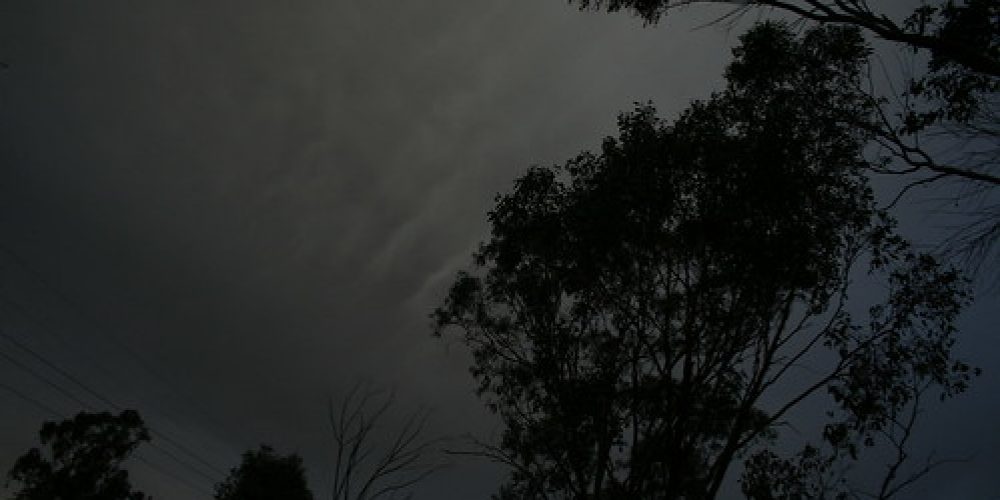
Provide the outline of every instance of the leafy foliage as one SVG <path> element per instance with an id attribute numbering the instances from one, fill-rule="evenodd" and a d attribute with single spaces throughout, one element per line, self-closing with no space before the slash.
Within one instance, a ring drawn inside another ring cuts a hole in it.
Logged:
<path id="1" fill-rule="evenodd" d="M 283 456 L 276 454 L 270 446 L 262 445 L 259 450 L 245 452 L 239 467 L 233 469 L 225 481 L 216 486 L 215 500 L 312 500 L 313 496 L 308 488 L 301 458 L 294 454 Z"/>
<path id="2" fill-rule="evenodd" d="M 996 94 L 1000 89 L 1000 70 L 976 68 L 962 62 L 962 58 L 945 48 L 932 48 L 928 65 L 928 73 L 910 84 L 909 95 L 933 101 L 937 105 L 922 112 L 911 112 L 907 117 L 906 132 L 913 133 L 935 123 L 947 120 L 965 123 L 974 120 L 990 107 L 996 104 Z M 966 51 L 990 57 L 995 61 L 1000 57 L 1000 3 L 995 0 L 969 0 L 960 4 L 950 1 L 937 6 L 925 5 L 915 11 L 906 21 L 906 26 L 909 31 L 948 42 L 949 46 L 960 47 Z"/>
<path id="3" fill-rule="evenodd" d="M 880 154 L 870 162 L 870 171 L 905 176 L 906 183 L 899 196 L 914 187 L 944 181 L 960 181 L 953 202 L 967 218 L 942 246 L 943 253 L 964 263 L 970 272 L 990 276 L 1000 285 L 1000 275 L 987 264 L 997 261 L 1000 238 L 1000 206 L 995 188 L 1000 186 L 1000 47 L 1000 0 L 950 0 L 922 3 L 904 18 L 895 20 L 863 0 L 756 0 L 745 2 L 718 0 L 569 0 L 583 8 L 628 11 L 653 24 L 673 8 L 698 3 L 734 3 L 731 19 L 753 8 L 771 8 L 786 11 L 806 20 L 830 25 L 853 26 L 881 39 L 895 43 L 902 58 L 908 53 L 919 55 L 913 61 L 917 74 L 905 75 L 906 81 L 899 95 L 884 96 L 869 92 L 869 97 L 877 106 L 877 121 L 859 124 L 871 128 L 873 142 L 879 146 Z M 782 47 L 775 47 L 774 60 L 783 60 Z"/>
<path id="4" fill-rule="evenodd" d="M 149 497 L 133 490 L 126 470 L 121 468 L 122 463 L 141 442 L 150 440 L 149 433 L 138 413 L 127 409 L 116 416 L 109 413 L 80 413 L 72 419 L 61 422 L 46 422 L 40 432 L 41 444 L 49 446 L 49 454 L 35 447 L 19 458 L 8 474 L 8 481 L 20 482 L 21 488 L 14 496 L 15 500 L 85 499 L 90 500 L 141 500 Z"/>
<path id="5" fill-rule="evenodd" d="M 807 445 L 794 459 L 785 459 L 768 450 L 764 450 L 752 456 L 745 465 L 745 472 L 741 480 L 741 490 L 747 498 L 759 500 L 822 498 L 830 496 L 830 491 L 843 488 L 842 480 L 830 477 L 831 460 L 818 449 Z M 847 499 L 847 494 L 840 492 L 831 496 L 838 500 Z"/>
<path id="6" fill-rule="evenodd" d="M 867 50 L 857 29 L 832 26 L 815 28 L 798 37 L 783 24 L 764 23 L 744 35 L 727 72 L 728 88 L 705 101 L 695 103 L 671 125 L 658 119 L 652 106 L 641 106 L 619 118 L 619 137 L 604 140 L 600 153 L 584 153 L 561 166 L 530 168 L 489 215 L 493 233 L 475 255 L 476 271 L 460 273 L 445 302 L 433 315 L 438 333 L 457 327 L 474 354 L 472 373 L 487 404 L 507 424 L 499 444 L 486 446 L 481 453 L 512 466 L 512 477 L 499 494 L 503 498 L 713 498 L 735 460 L 749 455 L 745 491 L 760 492 L 762 474 L 780 459 L 767 448 L 791 411 L 806 400 L 828 397 L 829 421 L 795 473 L 767 491 L 812 491 L 828 483 L 805 483 L 837 460 L 857 459 L 861 450 L 884 441 L 882 433 L 931 386 L 943 387 L 945 396 L 962 391 L 971 375 L 967 366 L 950 358 L 955 318 L 969 299 L 961 275 L 914 251 L 894 232 L 889 217 L 875 209 L 862 152 L 871 128 L 854 126 L 874 119 L 871 100 L 855 92 Z M 846 306 L 851 273 L 863 259 L 890 284 L 885 304 L 873 308 L 867 326 L 854 321 Z M 806 378 L 799 367 L 808 361 L 813 375 Z"/>

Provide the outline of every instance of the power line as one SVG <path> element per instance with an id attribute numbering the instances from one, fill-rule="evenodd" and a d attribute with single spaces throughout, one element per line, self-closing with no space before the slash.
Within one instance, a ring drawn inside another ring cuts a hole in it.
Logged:
<path id="1" fill-rule="evenodd" d="M 153 369 L 133 350 L 106 329 L 101 327 L 97 320 L 84 312 L 82 308 L 49 282 L 36 270 L 29 265 L 15 253 L 0 245 L 0 251 L 6 254 L 43 286 L 59 299 L 73 308 L 75 313 L 93 326 L 98 334 L 105 334 L 106 340 L 110 339 L 112 344 L 120 349 L 139 366 L 178 396 L 186 400 L 186 406 L 197 410 L 202 416 L 207 418 L 217 425 L 221 425 L 218 421 L 175 389 L 173 384 Z M 54 338 L 65 344 L 65 339 L 50 328 L 39 318 L 21 304 L 0 293 L 0 300 Z M 215 471 L 222 471 L 214 465 L 210 465 Z M 107 399 L 98 397 L 108 403 Z M 172 441 L 169 437 L 165 440 Z M 95 392 L 87 390 L 92 394 Z"/>
<path id="2" fill-rule="evenodd" d="M 0 329 L 0 335 L 34 358 L 71 381 L 86 392 L 105 404 L 121 412 L 122 408 L 81 381 L 76 377 L 62 369 L 32 349 Z M 17 311 L 21 315 L 29 320 L 45 332 L 64 343 L 63 339 L 38 318 L 17 302 L 0 293 L 0 301 Z M 227 473 L 215 465 L 208 462 L 200 456 L 164 433 L 151 428 L 151 432 L 177 447 L 190 456 L 207 466 L 215 472 L 223 475 Z"/>
<path id="3" fill-rule="evenodd" d="M 0 349 L 0 356 L 27 373 L 87 409 L 93 409 L 93 406 L 54 381 Z M 156 449 L 176 462 L 181 465 L 212 482 L 217 480 L 189 462 L 184 460 L 160 446 L 155 441 L 151 441 L 150 446 Z M 83 387 L 86 387 L 70 375 L 66 374 L 68 378 Z M 163 437 L 163 435 L 150 428 L 151 433 L 159 437 Z M 0 329 L 0 334 L 9 339 L 10 337 Z M 121 411 L 120 407 L 111 403 L 112 406 Z M 52 365 L 46 361 L 47 367 Z M 104 397 L 100 398 L 107 401 Z"/>
<path id="4" fill-rule="evenodd" d="M 6 333 L 2 333 L 3 336 L 33 357 L 71 381 L 99 400 L 111 407 L 121 410 L 120 407 L 53 363 L 50 362 L 36 352 Z M 43 321 L 28 310 L 24 306 L 0 293 L 0 301 L 16 311 L 20 315 L 26 318 L 52 337 L 72 348 L 62 337 L 46 325 Z M 183 451 L 219 474 L 226 475 L 223 470 L 201 458 L 201 457 L 167 435 L 151 428 L 152 432 Z M 111 374 L 104 369 L 105 373 Z"/>
<path id="5" fill-rule="evenodd" d="M 0 351 L 0 357 L 6 359 L 12 364 L 31 375 L 37 379 L 78 404 L 89 410 L 93 410 L 93 406 L 87 402 L 81 399 L 71 392 L 67 390 L 47 377 L 39 373 L 29 366 L 21 362 L 4 351 Z"/>
<path id="6" fill-rule="evenodd" d="M 185 478 L 160 467 L 137 453 L 134 458 L 148 467 L 152 470 L 181 483 L 195 491 L 211 496 L 213 494 L 209 490 L 192 482 Z M 37 399 L 25 394 L 13 387 L 0 382 L 0 388 L 10 393 L 36 407 L 54 418 L 65 419 L 65 415 Z"/>
<path id="7" fill-rule="evenodd" d="M 186 395 L 182 393 L 162 374 L 156 370 L 138 353 L 107 328 L 103 327 L 100 321 L 61 290 L 50 282 L 46 277 L 15 252 L 0 244 L 0 252 L 4 253 L 18 266 L 46 290 L 70 308 L 78 316 L 91 325 L 95 332 L 121 351 L 147 373 L 181 399 L 186 401 L 187 408 L 195 410 L 219 428 L 233 429 L 231 425 L 222 424 Z M 210 469 L 224 476 L 228 473 L 223 471 L 168 435 L 150 427 L 151 434 L 174 446 Z M 120 408 L 107 398 L 84 384 L 40 355 L 32 351 L 34 357 L 72 381 L 98 400 L 115 408 Z M 21 305 L 0 294 L 0 299 L 53 337 L 62 342 L 66 342 L 62 337 L 51 330 L 38 318 Z M 210 476 L 151 441 L 151 446 L 181 465 L 214 482 Z M 177 475 L 157 468 L 140 457 L 136 457 L 162 473 L 178 480 Z M 190 487 L 194 486 L 189 481 L 180 480 Z M 15 343 L 18 347 L 27 348 L 22 343 Z M 65 389 L 57 388 L 60 393 L 66 394 Z M 197 491 L 206 492 L 203 488 L 194 487 Z M 71 399 L 79 401 L 77 397 L 70 395 Z M 11 341 L 10 335 L 3 335 Z"/>
<path id="8" fill-rule="evenodd" d="M 124 409 L 89 386 L 71 374 L 56 365 L 40 354 L 8 334 L 0 327 L 0 336 L 6 339 L 24 352 L 70 381 L 98 400 L 119 412 L 123 411 Z M 174 445 L 178 449 L 207 467 L 214 472 L 225 476 L 227 472 L 210 463 L 188 448 L 171 437 L 150 426 L 148 426 L 152 435 Z M 0 300 L 6 301 L 5 297 L 0 296 Z M 0 355 L 4 355 L 1 350 Z"/>
<path id="9" fill-rule="evenodd" d="M 62 414 L 46 404 L 36 399 L 21 392 L 15 388 L 4 383 L 0 382 L 0 389 L 3 389 L 12 394 L 25 401 L 46 413 L 55 418 L 65 418 Z"/>
<path id="10" fill-rule="evenodd" d="M 120 411 L 120 407 L 78 380 L 70 374 L 15 338 L 7 333 L 0 327 L 0 337 L 2 337 L 44 365 L 80 387 L 86 392 L 95 398 L 108 406 Z M 0 300 L 4 300 L 1 296 Z"/>
<path id="11" fill-rule="evenodd" d="M 195 410 L 210 421 L 218 428 L 232 429 L 232 425 L 224 424 L 213 417 L 187 395 L 181 393 L 166 377 L 156 370 L 137 352 L 115 335 L 111 329 L 107 328 L 95 317 L 87 312 L 87 310 L 53 284 L 39 271 L 32 266 L 21 256 L 4 245 L 0 244 L 0 252 L 4 253 L 26 272 L 38 283 L 74 311 L 76 315 L 88 322 L 97 334 L 101 335 L 113 345 L 122 351 L 140 367 L 181 399 L 185 400 L 187 407 Z M 24 308 L 18 307 L 24 314 Z M 36 319 L 36 324 L 41 324 Z"/>
<path id="12" fill-rule="evenodd" d="M 156 465 L 137 453 L 134 458 L 151 469 L 180 483 L 197 492 L 212 496 L 212 492 L 206 488 L 200 485 L 198 485 L 183 477 L 156 466 Z"/>

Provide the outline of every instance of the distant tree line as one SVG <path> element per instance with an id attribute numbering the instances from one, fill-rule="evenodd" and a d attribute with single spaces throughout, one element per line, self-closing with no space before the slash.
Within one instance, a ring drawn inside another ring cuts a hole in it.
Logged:
<path id="1" fill-rule="evenodd" d="M 119 414 L 82 412 L 67 420 L 44 423 L 39 434 L 41 447 L 33 448 L 19 458 L 7 475 L 6 487 L 17 487 L 13 500 L 147 500 L 151 497 L 133 487 L 125 463 L 140 445 L 151 441 L 150 431 L 136 410 L 125 410 Z M 413 486 L 440 468 L 431 458 L 437 441 L 424 438 L 425 412 L 412 412 L 397 428 L 389 419 L 394 400 L 393 395 L 357 385 L 339 405 L 330 404 L 329 419 L 333 435 L 332 500 L 371 500 L 401 498 Z M 281 455 L 268 445 L 261 445 L 258 449 L 245 452 L 238 466 L 231 469 L 227 477 L 215 485 L 213 499 L 218 500 L 311 500 L 315 497 L 308 486 L 302 458 L 295 454 Z"/>
<path id="2" fill-rule="evenodd" d="M 13 500 L 146 500 L 152 498 L 133 487 L 124 463 L 140 444 L 151 441 L 150 431 L 136 411 L 126 410 L 117 415 L 105 412 L 95 413 L 82 412 L 61 422 L 45 422 L 39 434 L 43 448 L 33 448 L 19 458 L 7 476 L 7 486 L 19 486 Z M 216 486 L 215 500 L 310 500 L 314 497 L 307 487 L 301 459 L 297 455 L 279 456 L 269 446 L 261 446 L 260 451 L 246 451 L 239 467 L 233 469 L 228 477 Z"/>

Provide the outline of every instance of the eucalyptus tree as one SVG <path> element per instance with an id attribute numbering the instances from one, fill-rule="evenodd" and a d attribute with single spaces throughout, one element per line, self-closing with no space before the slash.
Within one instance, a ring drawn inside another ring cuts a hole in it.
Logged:
<path id="1" fill-rule="evenodd" d="M 945 398 L 965 390 L 973 370 L 950 354 L 956 331 L 954 323 L 969 297 L 962 275 L 910 247 L 895 231 L 891 217 L 876 208 L 866 174 L 865 148 L 872 128 L 854 126 L 878 120 L 872 101 L 857 90 L 868 49 L 857 28 L 821 25 L 798 36 L 784 24 L 764 23 L 744 34 L 727 71 L 727 88 L 693 105 L 670 124 L 658 118 L 649 104 L 619 117 L 619 135 L 605 139 L 598 153 L 585 152 L 561 165 L 530 168 L 488 214 L 493 232 L 474 255 L 474 268 L 459 274 L 442 306 L 432 314 L 438 335 L 459 334 L 474 354 L 471 369 L 481 397 L 506 425 L 498 442 L 482 442 L 475 452 L 511 466 L 511 475 L 499 498 L 631 499 L 640 498 L 714 498 L 742 466 L 741 490 L 751 498 L 830 497 L 864 490 L 879 498 L 891 498 L 925 470 L 908 459 L 907 445 L 920 402 L 932 393 Z M 879 484 L 859 485 L 841 478 L 842 464 L 864 459 L 871 447 L 886 447 L 895 453 L 886 478 Z M 886 293 L 876 303 L 850 302 L 853 281 L 880 280 Z M 825 407 L 825 421 L 801 418 L 804 405 Z M 782 430 L 790 423 L 812 432 L 804 443 Z"/>
<path id="2" fill-rule="evenodd" d="M 126 410 L 117 415 L 106 413 L 82 413 L 61 422 L 45 422 L 39 434 L 42 445 L 48 449 L 33 448 L 19 458 L 8 474 L 8 487 L 12 481 L 20 486 L 12 498 L 16 500 L 143 500 L 150 497 L 132 487 L 128 472 L 122 464 L 140 444 L 150 440 L 149 431 L 136 411 Z"/>
<path id="3" fill-rule="evenodd" d="M 941 247 L 945 254 L 960 258 L 971 272 L 984 272 L 1000 285 L 1000 272 L 994 265 L 1000 254 L 1000 157 L 1000 0 L 946 0 L 911 2 L 912 9 L 898 16 L 888 8 L 890 3 L 861 0 L 569 0 L 582 8 L 632 12 L 653 25 L 674 8 L 702 3 L 733 4 L 733 9 L 725 18 L 734 18 L 751 10 L 770 9 L 791 14 L 806 22 L 855 27 L 897 49 L 882 60 L 908 60 L 906 74 L 884 76 L 897 82 L 890 91 L 876 92 L 872 81 L 864 82 L 876 109 L 878 119 L 866 125 L 872 127 L 871 142 L 879 148 L 869 161 L 869 171 L 900 177 L 903 185 L 896 199 L 916 186 L 950 184 L 950 193 L 937 209 L 964 215 L 964 219 Z M 884 64 L 872 60 L 873 73 L 880 74 Z"/>

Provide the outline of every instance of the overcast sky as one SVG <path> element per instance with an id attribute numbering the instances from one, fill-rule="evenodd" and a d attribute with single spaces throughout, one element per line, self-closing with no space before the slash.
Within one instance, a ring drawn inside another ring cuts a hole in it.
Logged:
<path id="1" fill-rule="evenodd" d="M 219 470 L 237 465 L 239 453 L 262 442 L 304 456 L 314 492 L 326 497 L 330 447 L 324 406 L 359 381 L 397 390 L 399 409 L 433 409 L 429 435 L 489 435 L 499 427 L 475 399 L 462 346 L 431 338 L 427 316 L 485 231 L 491 200 L 530 165 L 561 162 L 613 132 L 617 113 L 650 98 L 667 118 L 721 85 L 721 73 L 738 33 L 716 28 L 694 29 L 722 11 L 717 8 L 692 8 L 651 29 L 626 16 L 583 13 L 559 0 L 454 0 L 434 2 L 374 0 L 218 1 L 0 1 L 0 91 L 0 329 L 30 346 L 118 405 L 137 408 L 152 425 L 184 443 Z M 962 353 L 987 370 L 971 392 L 948 406 L 929 408 L 921 446 L 942 456 L 973 456 L 973 462 L 945 467 L 913 492 L 921 498 L 1000 498 L 1000 433 L 996 352 L 997 296 L 985 296 L 965 317 Z M 12 388 L 65 416 L 82 405 L 28 375 L 6 358 L 0 363 L 0 470 L 31 446 L 46 411 L 11 392 Z M 199 462 L 199 474 L 145 445 L 144 462 L 133 465 L 139 486 L 159 499 L 201 498 L 221 476 Z M 485 463 L 455 464 L 421 486 L 418 498 L 486 498 L 499 484 L 502 471 Z M 0 349 L 58 379 L 6 340 Z M 96 410 L 108 406 L 80 390 L 72 391 Z M 180 476 L 195 489 L 161 472 Z"/>

